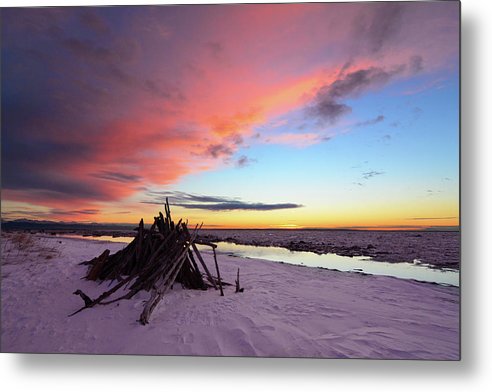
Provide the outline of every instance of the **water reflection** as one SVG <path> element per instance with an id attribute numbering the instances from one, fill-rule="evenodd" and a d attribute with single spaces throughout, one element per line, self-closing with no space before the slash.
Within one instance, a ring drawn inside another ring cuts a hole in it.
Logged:
<path id="1" fill-rule="evenodd" d="M 134 237 L 123 237 L 103 236 L 105 235 L 99 236 L 85 236 L 78 234 L 58 234 L 57 236 L 59 237 L 75 239 L 91 240 L 106 241 L 120 243 L 129 243 L 133 241 Z"/>
<path id="2" fill-rule="evenodd" d="M 370 258 L 341 256 L 334 254 L 325 254 L 319 255 L 311 252 L 293 251 L 279 247 L 270 247 L 246 245 L 240 245 L 224 242 L 218 242 L 217 252 L 240 257 L 267 260 L 311 267 L 318 267 L 343 271 L 348 271 L 378 275 L 391 276 L 404 279 L 411 279 L 459 287 L 459 272 L 451 269 L 433 269 L 417 260 L 413 263 L 402 262 L 398 263 L 393 263 L 374 261 Z M 67 234 L 62 236 L 68 238 L 97 240 L 124 243 L 130 243 L 134 237 L 115 237 L 109 236 L 89 237 Z M 209 246 L 198 246 L 205 251 L 209 250 Z"/>
<path id="3" fill-rule="evenodd" d="M 217 251 L 236 256 L 250 258 L 261 259 L 292 264 L 348 271 L 360 272 L 369 274 L 391 276 L 404 279 L 413 279 L 421 281 L 443 284 L 455 286 L 459 286 L 459 272 L 455 270 L 445 269 L 432 269 L 425 265 L 418 262 L 414 264 L 405 262 L 397 263 L 393 263 L 374 261 L 370 258 L 364 257 L 355 257 L 341 256 L 334 254 L 325 254 L 319 255 L 311 252 L 293 251 L 284 248 L 276 247 L 268 247 L 245 245 L 238 245 L 219 241 Z"/>

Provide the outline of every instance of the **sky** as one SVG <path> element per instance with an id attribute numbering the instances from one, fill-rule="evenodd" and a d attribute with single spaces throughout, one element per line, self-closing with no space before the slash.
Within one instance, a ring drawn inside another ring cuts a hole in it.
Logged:
<path id="1" fill-rule="evenodd" d="M 113 223 L 151 222 L 168 197 L 173 215 L 210 228 L 357 228 L 404 229 L 459 226 L 459 1 L 436 2 L 336 3 L 34 8 L 1 8 L 1 186 L 1 211 L 3 220 L 21 219 Z"/>

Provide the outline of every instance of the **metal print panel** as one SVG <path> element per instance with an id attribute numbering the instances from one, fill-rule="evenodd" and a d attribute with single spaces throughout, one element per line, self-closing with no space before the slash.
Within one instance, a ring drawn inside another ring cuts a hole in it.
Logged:
<path id="1" fill-rule="evenodd" d="M 1 347 L 2 352 L 334 358 L 460 360 L 459 71 L 460 2 L 435 2 L 391 2 L 189 5 L 94 7 L 2 8 L 1 133 L 2 150 Z"/>

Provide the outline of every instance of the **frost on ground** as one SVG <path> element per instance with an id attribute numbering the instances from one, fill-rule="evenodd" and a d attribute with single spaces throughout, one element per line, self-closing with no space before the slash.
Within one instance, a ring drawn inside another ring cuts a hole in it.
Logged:
<path id="1" fill-rule="evenodd" d="M 234 286 L 226 286 L 224 298 L 216 290 L 200 291 L 184 290 L 178 285 L 163 298 L 147 327 L 140 325 L 137 320 L 148 294 L 142 293 L 129 300 L 85 310 L 70 318 L 66 316 L 83 305 L 81 299 L 71 294 L 78 288 L 94 298 L 109 287 L 107 281 L 100 284 L 80 279 L 86 272 L 86 267 L 77 264 L 92 258 L 108 248 L 113 253 L 127 244 L 6 233 L 2 235 L 1 336 L 1 351 L 6 352 L 136 354 L 232 356 L 348 358 L 459 359 L 459 289 L 380 276 L 363 275 L 219 255 L 221 274 L 224 280 L 233 283 L 239 266 L 243 293 L 234 293 Z M 204 251 L 206 261 L 213 269 L 213 257 Z"/>

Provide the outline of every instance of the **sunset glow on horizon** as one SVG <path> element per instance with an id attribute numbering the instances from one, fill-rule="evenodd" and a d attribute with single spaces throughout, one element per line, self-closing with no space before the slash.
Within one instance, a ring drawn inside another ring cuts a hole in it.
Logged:
<path id="1" fill-rule="evenodd" d="M 150 224 L 168 197 L 173 215 L 210 228 L 310 228 L 399 229 L 451 228 L 459 226 L 459 2 L 445 2 L 403 2 L 258 4 L 103 7 L 5 8 L 1 9 L 2 57 L 2 137 L 2 220 L 26 219 L 78 222 L 135 223 L 142 218 Z"/>

